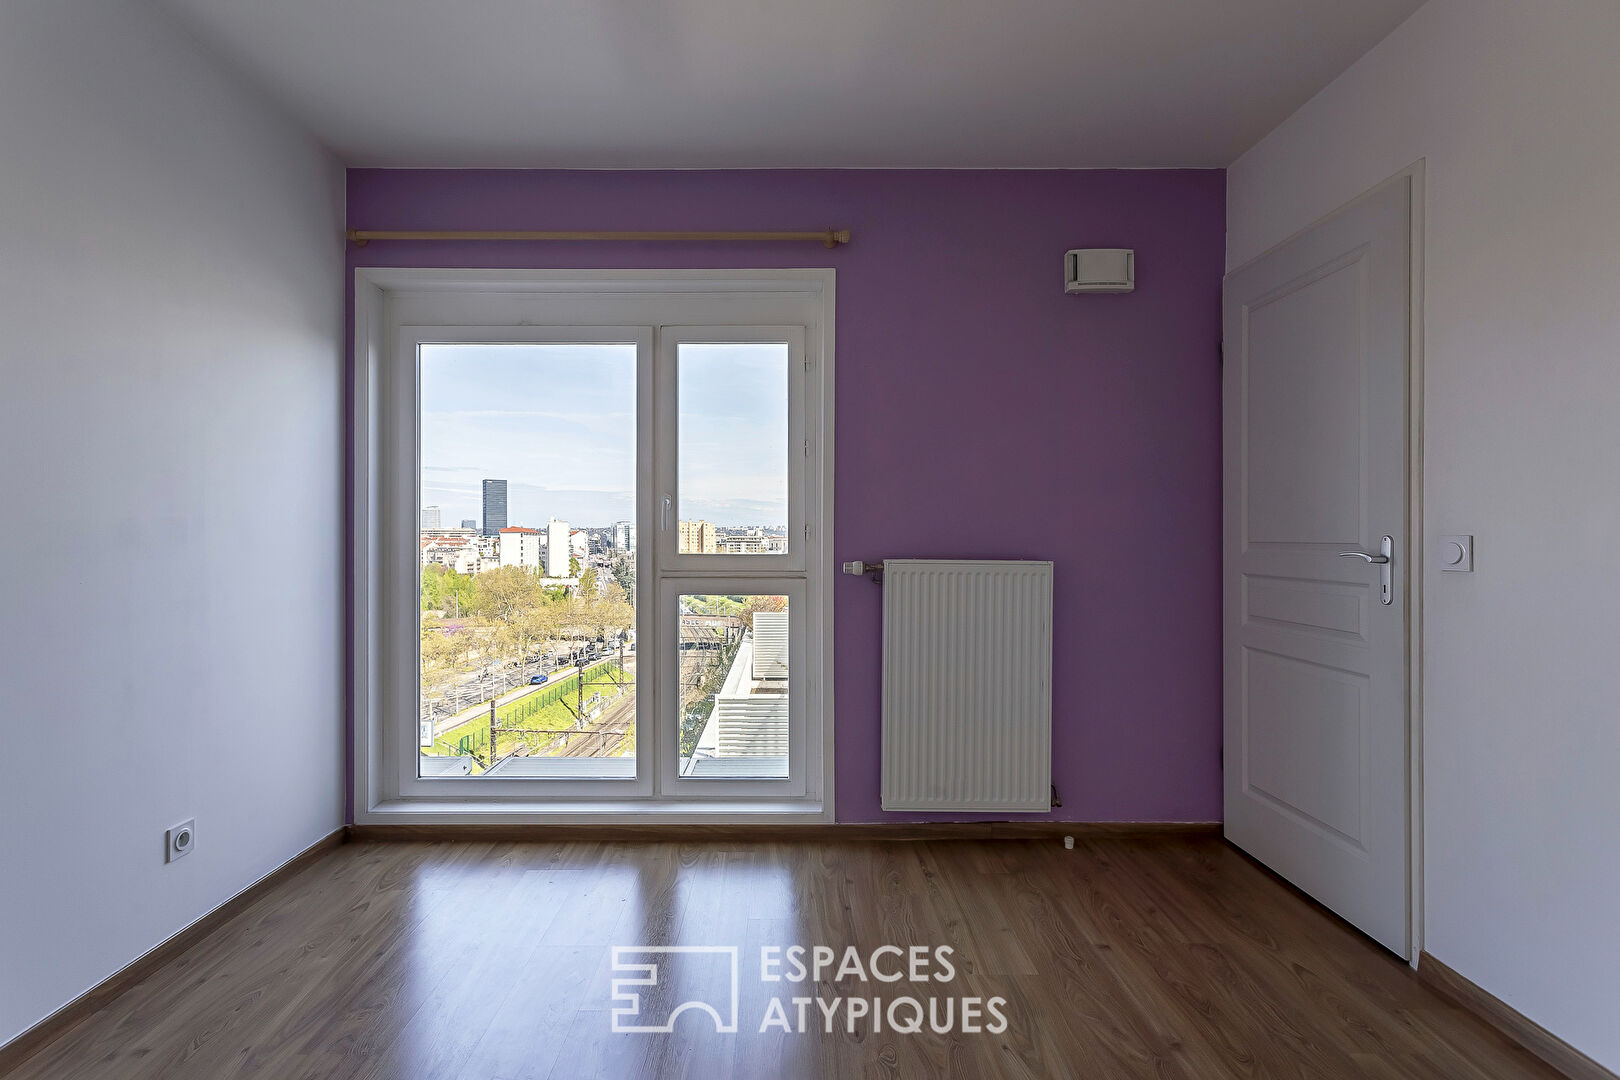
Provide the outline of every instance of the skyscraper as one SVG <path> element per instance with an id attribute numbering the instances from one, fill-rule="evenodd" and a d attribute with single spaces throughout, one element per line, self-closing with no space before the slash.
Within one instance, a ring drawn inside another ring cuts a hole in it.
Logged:
<path id="1" fill-rule="evenodd" d="M 479 527 L 476 519 L 462 519 L 460 527 L 465 530 L 475 530 Z"/>
<path id="2" fill-rule="evenodd" d="M 482 533 L 486 536 L 498 536 L 501 529 L 506 527 L 508 523 L 507 481 L 503 479 L 484 479 L 482 483 Z"/>
<path id="3" fill-rule="evenodd" d="M 441 508 L 436 505 L 422 506 L 421 515 L 421 530 L 425 532 L 440 530 L 441 525 Z"/>

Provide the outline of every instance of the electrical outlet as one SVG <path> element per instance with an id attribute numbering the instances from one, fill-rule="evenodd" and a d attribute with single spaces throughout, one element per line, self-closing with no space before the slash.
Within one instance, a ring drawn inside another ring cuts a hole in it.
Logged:
<path id="1" fill-rule="evenodd" d="M 172 862 L 190 853 L 195 845 L 195 819 L 189 819 L 166 830 L 166 862 Z"/>

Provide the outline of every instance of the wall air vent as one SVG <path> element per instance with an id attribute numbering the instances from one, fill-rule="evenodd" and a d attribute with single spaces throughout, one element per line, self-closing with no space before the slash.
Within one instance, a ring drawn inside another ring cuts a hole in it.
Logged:
<path id="1" fill-rule="evenodd" d="M 1133 292 L 1135 270 L 1134 249 L 1072 249 L 1065 253 L 1065 293 L 1095 293 L 1110 294 Z"/>

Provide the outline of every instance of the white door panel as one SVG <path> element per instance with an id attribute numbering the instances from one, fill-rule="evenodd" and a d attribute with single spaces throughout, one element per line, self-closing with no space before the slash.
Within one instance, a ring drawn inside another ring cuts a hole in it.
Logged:
<path id="1" fill-rule="evenodd" d="M 1228 838 L 1395 952 L 1407 955 L 1409 888 L 1407 660 L 1408 414 L 1411 219 L 1409 182 L 1389 185 L 1228 277 L 1224 305 L 1224 531 L 1225 827 Z M 1377 555 L 1385 535 L 1393 537 L 1390 602 L 1384 603 L 1381 566 L 1339 554 L 1348 550 Z"/>

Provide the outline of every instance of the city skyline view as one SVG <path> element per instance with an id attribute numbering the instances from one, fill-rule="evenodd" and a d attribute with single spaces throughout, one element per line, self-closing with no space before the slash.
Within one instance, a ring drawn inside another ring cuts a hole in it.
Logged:
<path id="1" fill-rule="evenodd" d="M 540 527 L 551 517 L 592 528 L 635 519 L 635 346 L 628 343 L 424 344 L 421 348 L 421 504 L 438 507 L 445 528 L 473 518 L 482 526 L 482 480 L 507 480 L 507 524 Z M 786 527 L 787 458 L 785 349 L 773 344 L 688 345 L 681 347 L 680 370 L 681 519 L 703 519 L 722 527 Z"/>

